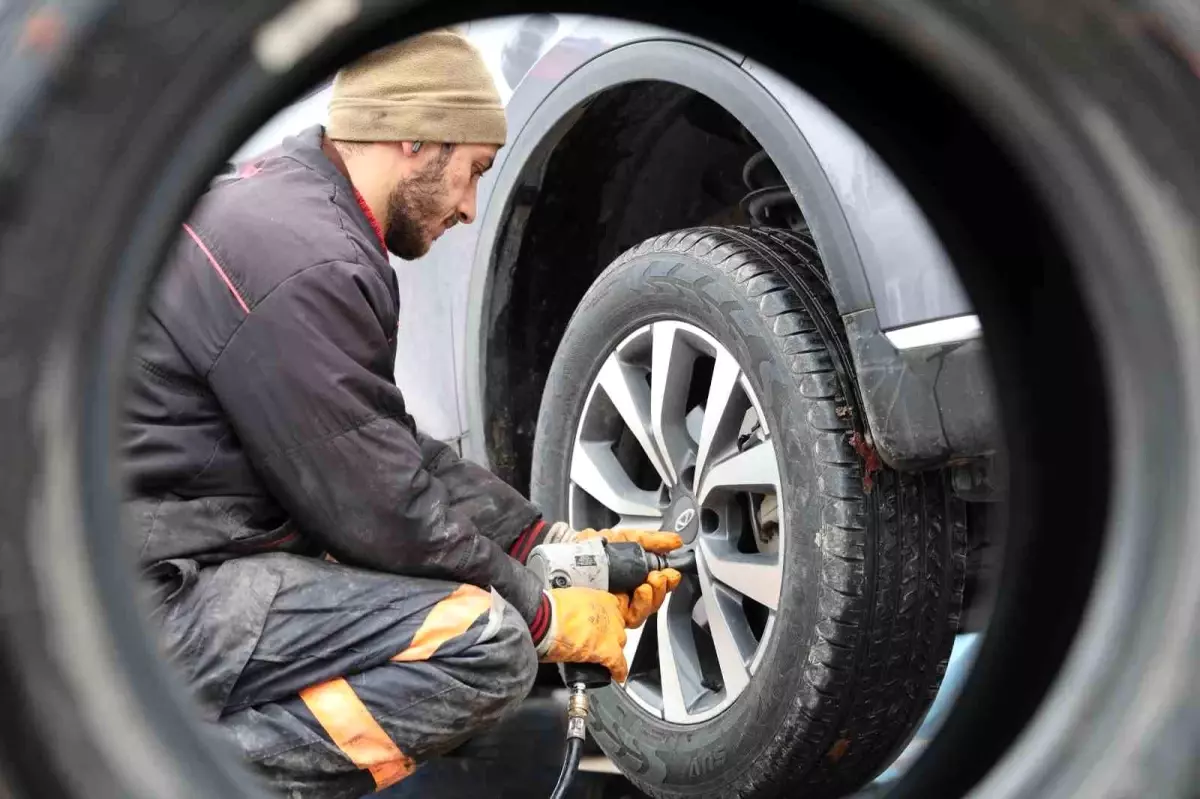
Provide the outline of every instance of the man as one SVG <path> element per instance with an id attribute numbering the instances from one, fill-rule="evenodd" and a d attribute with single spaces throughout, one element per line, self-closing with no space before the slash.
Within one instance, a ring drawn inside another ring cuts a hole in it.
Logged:
<path id="1" fill-rule="evenodd" d="M 184 229 L 139 335 L 126 427 L 131 490 L 128 502 L 143 562 L 155 584 L 164 647 L 191 685 L 204 712 L 276 788 L 290 796 L 352 797 L 371 792 L 406 777 L 421 760 L 451 749 L 513 708 L 530 690 L 538 661 L 603 663 L 618 680 L 625 678 L 624 630 L 643 622 L 680 578 L 674 571 L 655 574 L 629 598 L 587 589 L 544 590 L 522 564 L 536 543 L 595 535 L 636 540 L 659 552 L 681 545 L 675 534 L 574 530 L 549 522 L 517 492 L 417 429 L 392 378 L 399 304 L 388 253 L 416 259 L 449 227 L 474 220 L 477 181 L 506 139 L 503 108 L 478 54 L 455 32 L 438 31 L 374 53 L 336 77 L 327 130 L 312 128 L 214 184 Z"/>

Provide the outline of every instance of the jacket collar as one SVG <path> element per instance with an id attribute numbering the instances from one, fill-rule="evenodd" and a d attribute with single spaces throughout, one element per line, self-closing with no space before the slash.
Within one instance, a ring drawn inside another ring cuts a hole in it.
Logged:
<path id="1" fill-rule="evenodd" d="M 343 202 L 353 222 L 376 244 L 380 254 L 387 255 L 378 224 L 369 214 L 369 210 L 361 201 L 357 191 L 344 171 L 344 165 L 335 162 L 322 146 L 325 140 L 324 126 L 315 125 L 283 141 L 283 151 L 287 154 L 335 184 L 345 198 L 356 198 L 355 202 Z M 333 156 L 340 160 L 335 150 Z"/>

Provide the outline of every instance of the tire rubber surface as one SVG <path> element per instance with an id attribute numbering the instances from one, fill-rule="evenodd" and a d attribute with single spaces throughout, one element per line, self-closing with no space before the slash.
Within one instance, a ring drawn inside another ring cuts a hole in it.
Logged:
<path id="1" fill-rule="evenodd" d="M 737 359 L 760 401 L 780 460 L 786 541 L 782 596 L 769 646 L 747 690 L 720 717 L 684 727 L 654 719 L 614 687 L 595 692 L 590 729 L 605 752 L 643 790 L 655 797 L 840 796 L 875 777 L 907 741 L 939 688 L 957 627 L 964 583 L 966 527 L 962 504 L 951 497 L 940 473 L 900 474 L 881 466 L 854 425 L 861 416 L 839 319 L 812 240 L 785 231 L 698 227 L 662 236 L 626 252 L 602 274 L 581 302 L 567 330 L 547 382 L 535 442 L 532 497 L 553 518 L 565 518 L 571 450 L 588 391 L 606 357 L 629 333 L 657 319 L 691 322 L 717 338 Z"/>

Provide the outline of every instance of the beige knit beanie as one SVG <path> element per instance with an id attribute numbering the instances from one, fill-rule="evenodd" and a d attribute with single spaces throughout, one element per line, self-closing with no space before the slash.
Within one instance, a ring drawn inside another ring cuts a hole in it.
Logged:
<path id="1" fill-rule="evenodd" d="M 506 123 L 503 105 L 491 76 L 479 53 L 460 33 L 445 29 L 423 34 L 376 51 L 341 70 L 335 78 L 326 131 L 332 139 L 355 141 L 425 141 L 443 143 L 505 144 Z"/>

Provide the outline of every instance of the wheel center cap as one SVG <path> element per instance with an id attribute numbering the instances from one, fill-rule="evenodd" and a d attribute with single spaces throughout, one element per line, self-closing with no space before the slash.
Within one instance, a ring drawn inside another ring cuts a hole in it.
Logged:
<path id="1" fill-rule="evenodd" d="M 671 503 L 667 510 L 664 527 L 666 531 L 678 533 L 685 543 L 693 541 L 699 528 L 699 513 L 693 500 L 687 496 L 680 496 Z"/>

